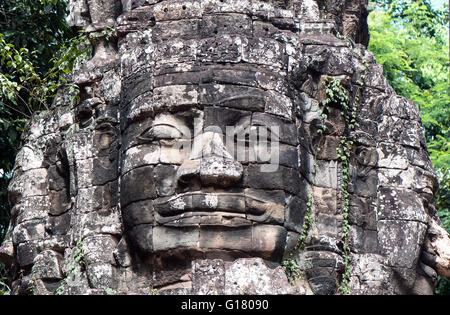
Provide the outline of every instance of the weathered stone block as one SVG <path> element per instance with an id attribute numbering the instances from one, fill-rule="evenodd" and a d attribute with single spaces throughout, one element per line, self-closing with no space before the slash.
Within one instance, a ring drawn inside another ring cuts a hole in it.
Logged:
<path id="1" fill-rule="evenodd" d="M 14 224 L 18 224 L 22 223 L 26 221 L 37 220 L 41 220 L 45 219 L 48 214 L 49 210 L 51 214 L 52 207 L 51 209 L 48 196 L 35 196 L 28 198 L 23 198 L 20 203 L 16 204 L 11 210 L 11 219 Z"/>
<path id="2" fill-rule="evenodd" d="M 231 35 L 223 34 L 225 35 L 210 38 L 202 39 L 199 44 L 199 51 L 198 55 L 199 61 L 206 63 L 210 62 L 221 63 L 237 63 L 241 61 L 248 42 L 247 38 L 237 35 Z"/>
<path id="3" fill-rule="evenodd" d="M 117 282 L 114 277 L 114 271 L 113 267 L 109 264 L 101 263 L 96 264 L 91 264 L 87 266 L 87 275 L 89 282 L 91 288 L 96 289 L 101 289 L 106 290 L 108 289 L 113 290 L 117 288 Z"/>
<path id="4" fill-rule="evenodd" d="M 239 259 L 232 263 L 225 263 L 225 294 L 230 295 L 252 294 L 253 295 L 276 294 L 304 294 L 304 289 L 292 287 L 288 282 L 284 272 L 281 267 L 270 269 L 261 258 L 254 258 L 252 259 Z"/>
<path id="5" fill-rule="evenodd" d="M 14 178 L 20 176 L 20 180 L 12 180 L 8 188 L 9 196 L 9 200 L 11 204 L 17 203 L 17 199 L 26 197 L 39 196 L 47 195 L 48 191 L 48 173 L 47 169 L 43 168 L 33 169 L 26 172 L 22 172 L 16 171 L 14 174 Z"/>
<path id="6" fill-rule="evenodd" d="M 200 238 L 200 232 L 198 228 L 170 228 L 161 226 L 157 226 L 153 228 L 153 249 L 155 252 L 168 250 L 173 249 L 186 247 L 191 248 L 203 247 Z"/>
<path id="7" fill-rule="evenodd" d="M 237 13 L 248 14 L 251 12 L 249 7 L 249 3 L 247 2 L 235 0 L 223 1 L 218 2 L 214 0 L 206 0 L 202 2 L 202 6 L 205 13 L 211 14 L 213 13 L 217 14 L 218 13 Z"/>
<path id="8" fill-rule="evenodd" d="M 152 225 L 148 224 L 142 224 L 134 227 L 129 230 L 128 233 L 129 236 L 132 241 L 132 245 L 141 253 L 145 254 L 149 254 L 153 253 L 154 246 L 153 245 L 153 229 Z"/>
<path id="9" fill-rule="evenodd" d="M 338 276 L 343 270 L 344 264 L 341 256 L 335 253 L 322 251 L 313 251 L 311 252 L 304 253 L 300 264 L 301 268 L 305 270 L 306 276 L 314 293 L 318 295 L 330 295 L 336 292 L 338 285 Z"/>
<path id="10" fill-rule="evenodd" d="M 189 85 L 173 85 L 171 86 L 167 86 L 155 88 L 153 91 L 153 101 L 156 108 L 168 110 L 173 110 L 179 107 L 189 105 L 196 105 L 198 101 L 198 92 L 195 86 Z"/>
<path id="11" fill-rule="evenodd" d="M 124 155 L 122 169 L 122 175 L 133 169 L 149 165 L 154 165 L 159 163 L 160 155 L 160 150 L 161 152 L 160 146 L 156 145 L 149 145 L 143 144 L 145 145 L 136 146 L 129 149 L 124 152 Z"/>
<path id="12" fill-rule="evenodd" d="M 162 145 L 160 151 L 160 162 L 163 163 L 171 164 L 176 165 L 181 165 L 186 157 L 186 153 L 184 150 L 183 146 L 175 147 L 177 146 L 170 146 Z"/>
<path id="13" fill-rule="evenodd" d="M 339 205 L 340 192 L 334 189 L 329 188 L 313 187 L 313 204 L 315 212 L 321 214 L 337 215 L 341 212 Z"/>
<path id="14" fill-rule="evenodd" d="M 376 197 L 368 198 L 350 195 L 349 222 L 352 224 L 372 230 L 376 230 L 377 226 L 377 208 Z"/>
<path id="15" fill-rule="evenodd" d="M 256 88 L 243 86 L 214 84 L 205 84 L 200 86 L 200 93 L 199 102 L 208 105 L 217 105 L 223 107 L 228 107 L 246 110 L 252 110 L 263 111 L 266 105 L 266 94 L 261 90 Z"/>
<path id="16" fill-rule="evenodd" d="M 418 255 L 424 240 L 426 229 L 426 225 L 420 222 L 396 220 L 380 220 L 378 224 L 378 240 L 381 252 L 386 259 L 386 266 L 408 268 L 410 269 L 415 267 L 418 259 Z"/>
<path id="17" fill-rule="evenodd" d="M 198 37 L 201 31 L 202 23 L 202 19 L 190 19 L 186 20 L 174 20 L 170 21 L 158 22 L 153 28 L 152 34 L 153 36 L 153 42 L 156 43 L 162 42 L 178 38 L 180 39 L 187 40 L 193 39 Z"/>
<path id="18" fill-rule="evenodd" d="M 37 247 L 35 242 L 26 242 L 17 245 L 17 261 L 19 265 L 19 266 L 24 267 L 31 265 L 33 263 L 34 259 L 38 253 Z"/>
<path id="19" fill-rule="evenodd" d="M 152 199 L 156 197 L 156 190 L 155 188 L 153 168 L 154 167 L 148 166 L 137 168 L 132 170 L 123 176 L 122 175 L 121 188 L 121 202 L 123 206 L 125 206 L 132 202 L 147 199 Z M 139 187 L 135 187 L 134 183 L 140 183 Z"/>
<path id="20" fill-rule="evenodd" d="M 221 15 L 212 14 L 204 15 L 202 20 L 201 29 L 201 33 L 203 37 L 209 37 L 213 34 L 220 34 L 218 35 L 227 34 L 251 34 L 252 30 L 252 21 L 247 15 L 231 13 L 229 14 L 219 14 Z"/>
<path id="21" fill-rule="evenodd" d="M 83 260 L 85 264 L 89 265 L 97 263 L 114 263 L 113 253 L 117 245 L 117 241 L 113 236 L 109 235 L 99 235 L 87 236 L 83 241 L 83 253 L 84 255 Z"/>
<path id="22" fill-rule="evenodd" d="M 379 160 L 379 156 L 376 148 L 374 147 L 368 147 L 361 145 L 356 148 L 355 156 L 357 163 L 364 166 L 368 166 L 372 167 L 377 166 Z"/>
<path id="23" fill-rule="evenodd" d="M 392 144 L 384 143 L 380 143 L 377 149 L 378 157 L 379 157 L 378 162 L 378 167 L 382 167 L 394 169 L 406 169 L 408 166 L 408 162 L 407 157 L 406 150 L 403 146 Z"/>
<path id="24" fill-rule="evenodd" d="M 285 56 L 285 45 L 275 40 L 264 38 L 257 38 L 249 40 L 248 45 L 248 49 L 244 53 L 244 61 L 251 63 L 260 64 L 273 68 L 281 69 L 286 68 L 287 59 Z"/>
<path id="25" fill-rule="evenodd" d="M 329 188 L 337 190 L 340 188 L 339 178 L 339 164 L 335 161 L 329 161 L 317 160 L 314 165 L 313 178 L 313 182 L 316 186 L 325 188 Z"/>
<path id="26" fill-rule="evenodd" d="M 58 216 L 49 216 L 45 227 L 48 232 L 53 235 L 66 235 L 69 231 L 70 230 L 71 214 L 69 213 L 65 213 Z"/>
<path id="27" fill-rule="evenodd" d="M 159 164 L 154 169 L 154 178 L 156 190 L 158 196 L 169 196 L 175 193 L 177 182 L 177 167 L 169 165 L 165 165 Z"/>
<path id="28" fill-rule="evenodd" d="M 81 212 L 89 212 L 95 210 L 102 209 L 108 209 L 117 206 L 118 200 L 118 185 L 117 181 L 114 181 L 102 186 L 97 186 L 79 189 L 75 199 L 75 205 L 77 209 Z"/>
<path id="29" fill-rule="evenodd" d="M 98 210 L 98 211 L 81 214 L 78 216 L 72 216 L 72 222 L 79 222 L 79 224 L 76 224 L 76 230 L 80 235 L 80 237 L 84 237 L 89 235 L 100 234 L 122 235 L 123 229 L 119 211 L 115 208 L 105 210 Z"/>
<path id="30" fill-rule="evenodd" d="M 291 196 L 288 200 L 286 204 L 285 211 L 285 221 L 284 225 L 288 230 L 292 230 L 301 233 L 303 229 L 304 218 L 306 214 L 307 208 L 307 202 L 295 196 Z"/>
<path id="31" fill-rule="evenodd" d="M 252 228 L 250 227 L 231 228 L 217 227 L 200 227 L 199 247 L 203 249 L 215 249 L 236 250 L 245 252 L 252 251 Z"/>
<path id="32" fill-rule="evenodd" d="M 419 196 L 416 192 L 409 190 L 387 187 L 380 187 L 378 194 L 378 218 L 381 220 L 408 220 L 421 222 L 423 223 L 427 223 L 427 215 L 422 202 Z"/>
<path id="33" fill-rule="evenodd" d="M 45 250 L 40 253 L 34 258 L 32 270 L 31 272 L 34 278 L 39 279 L 62 279 L 63 275 L 61 271 L 61 267 L 60 267 L 62 259 L 62 255 L 58 253 L 51 250 Z"/>
<path id="34" fill-rule="evenodd" d="M 272 176 L 266 176 L 269 174 L 261 171 L 261 164 L 252 164 L 248 166 L 248 184 L 250 188 L 261 189 L 282 189 L 290 193 L 295 194 L 299 194 L 305 187 L 305 183 L 303 183 L 299 177 L 297 170 L 289 168 L 283 166 L 279 166 L 277 171 L 273 173 L 268 173 Z"/>
<path id="35" fill-rule="evenodd" d="M 161 2 L 157 4 L 153 7 L 153 11 L 156 19 L 156 21 L 179 20 L 184 19 L 200 18 L 202 15 L 202 7 L 200 3 L 196 1 L 172 1 L 168 2 Z"/>
<path id="36" fill-rule="evenodd" d="M 181 41 L 178 39 L 173 39 L 175 40 L 165 42 L 160 44 L 155 47 L 154 55 L 154 61 L 158 63 L 158 68 L 162 69 L 165 67 L 175 67 L 176 65 L 180 65 L 184 63 L 188 63 L 196 60 L 197 56 L 197 50 L 199 44 L 197 40 L 193 40 Z"/>
<path id="37" fill-rule="evenodd" d="M 45 225 L 44 221 L 40 220 L 34 220 L 32 221 L 27 221 L 23 223 L 17 225 L 13 230 L 12 236 L 13 242 L 16 245 L 20 243 L 29 241 L 34 240 L 38 240 L 42 239 L 46 237 Z"/>
<path id="38" fill-rule="evenodd" d="M 377 188 L 379 184 L 379 175 L 376 169 L 370 167 L 358 166 L 349 165 L 350 180 L 349 191 L 359 196 L 368 198 L 376 196 Z"/>
<path id="39" fill-rule="evenodd" d="M 145 224 L 149 224 L 153 223 L 154 218 L 153 217 L 153 200 L 142 200 L 144 201 L 135 202 L 130 204 L 122 209 L 122 216 L 125 227 L 130 228 L 136 225 Z"/>
<path id="40" fill-rule="evenodd" d="M 192 293 L 198 295 L 223 295 L 225 286 L 225 266 L 222 260 L 216 259 L 218 260 L 197 260 L 192 262 Z"/>
<path id="41" fill-rule="evenodd" d="M 252 251 L 257 252 L 260 257 L 273 261 L 278 261 L 282 256 L 284 252 L 284 247 L 286 240 L 287 232 L 285 228 L 280 226 L 263 224 L 261 225 L 256 225 L 253 227 L 252 236 L 251 243 L 252 241 Z"/>
<path id="42" fill-rule="evenodd" d="M 257 216 L 264 218 L 264 222 L 273 222 L 279 224 L 283 224 L 285 220 L 285 203 L 286 195 L 284 191 L 276 190 L 272 191 L 252 189 L 245 189 L 245 204 L 247 213 L 253 216 L 246 215 L 252 219 L 254 214 L 256 217 L 253 219 L 258 220 Z"/>
<path id="43" fill-rule="evenodd" d="M 92 180 L 93 185 L 103 185 L 109 182 L 116 180 L 119 176 L 118 171 L 118 155 L 114 156 L 95 158 L 93 161 L 93 173 L 91 174 L 93 177 L 93 182 Z"/>
<path id="44" fill-rule="evenodd" d="M 377 231 L 373 230 L 370 230 L 356 226 L 350 226 L 349 239 L 349 243 L 352 249 L 357 253 L 371 253 L 378 254 L 379 252 L 378 240 L 377 235 Z"/>

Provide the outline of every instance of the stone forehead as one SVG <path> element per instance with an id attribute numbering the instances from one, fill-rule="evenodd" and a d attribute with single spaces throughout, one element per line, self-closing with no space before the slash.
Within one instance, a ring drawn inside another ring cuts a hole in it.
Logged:
<path id="1" fill-rule="evenodd" d="M 296 0 L 227 0 L 222 1 L 214 0 L 204 0 L 200 1 L 196 0 L 183 1 L 145 0 L 137 1 L 124 1 L 124 11 L 148 5 L 152 6 L 152 10 L 157 21 L 166 20 L 177 20 L 183 18 L 192 18 L 201 16 L 203 14 L 217 13 L 236 12 L 247 14 L 270 14 L 273 16 L 282 16 L 293 17 L 292 9 L 304 2 L 303 6 L 311 8 L 318 6 L 314 1 L 308 0 L 304 1 Z"/>
<path id="2" fill-rule="evenodd" d="M 295 94 L 290 86 L 296 74 L 305 62 L 303 58 L 303 42 L 309 33 L 322 36 L 332 29 L 314 29 L 319 14 L 316 1 L 210 1 L 164 1 L 136 2 L 130 8 L 135 9 L 118 17 L 118 30 L 122 35 L 119 41 L 119 53 L 124 80 L 121 106 L 126 109 L 124 115 L 130 121 L 143 117 L 152 116 L 161 111 L 177 111 L 190 107 L 210 105 L 265 112 L 291 120 L 298 103 L 292 100 Z M 135 31 L 129 28 L 137 18 L 154 21 L 143 31 Z M 347 45 L 334 39 L 333 45 L 340 46 L 335 53 Z M 340 60 L 334 60 L 333 70 L 344 63 Z M 349 67 L 340 72 L 345 73 L 354 71 Z"/>

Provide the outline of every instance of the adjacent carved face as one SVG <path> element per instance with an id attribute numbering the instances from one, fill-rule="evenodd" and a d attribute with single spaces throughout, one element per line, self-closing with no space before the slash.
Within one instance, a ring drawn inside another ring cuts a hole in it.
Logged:
<path id="1" fill-rule="evenodd" d="M 299 197 L 304 195 L 306 189 L 298 173 L 298 159 L 296 129 L 291 110 L 291 100 L 280 93 L 251 87 L 226 84 L 214 84 L 212 82 L 198 85 L 172 85 L 155 88 L 153 93 L 159 95 L 159 104 L 149 104 L 141 99 L 128 105 L 123 112 L 122 139 L 121 203 L 124 220 L 131 239 L 142 253 L 167 253 L 175 250 L 204 253 L 211 256 L 220 252 L 236 256 L 259 256 L 270 259 L 279 259 L 285 250 L 287 230 L 300 231 L 303 219 L 302 206 L 304 202 Z M 270 105 L 287 108 L 286 118 L 266 112 Z M 216 73 L 226 73 L 229 68 L 215 69 Z M 154 111 L 158 106 L 167 110 Z"/>

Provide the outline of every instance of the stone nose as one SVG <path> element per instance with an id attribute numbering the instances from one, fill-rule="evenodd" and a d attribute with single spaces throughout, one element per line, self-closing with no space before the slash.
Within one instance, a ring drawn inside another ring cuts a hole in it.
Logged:
<path id="1" fill-rule="evenodd" d="M 205 132 L 195 138 L 190 156 L 180 167 L 177 172 L 178 179 L 185 182 L 194 177 L 199 177 L 203 185 L 224 186 L 228 186 L 240 180 L 243 173 L 243 167 L 238 161 L 234 160 L 233 156 L 229 153 L 223 142 L 223 138 L 221 134 L 214 132 Z"/>

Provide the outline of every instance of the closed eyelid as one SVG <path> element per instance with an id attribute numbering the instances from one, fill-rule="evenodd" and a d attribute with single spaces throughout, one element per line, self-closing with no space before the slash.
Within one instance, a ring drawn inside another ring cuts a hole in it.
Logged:
<path id="1" fill-rule="evenodd" d="M 138 138 L 143 141 L 150 141 L 168 139 L 177 139 L 182 137 L 182 133 L 179 130 L 179 129 L 173 126 L 166 124 L 157 124 L 153 126 L 146 129 L 140 134 Z"/>
<path id="2" fill-rule="evenodd" d="M 183 125 L 181 127 L 166 123 L 157 123 L 150 129 L 151 139 L 154 140 L 172 140 L 190 138 L 190 131 L 186 126 L 183 131 Z"/>

